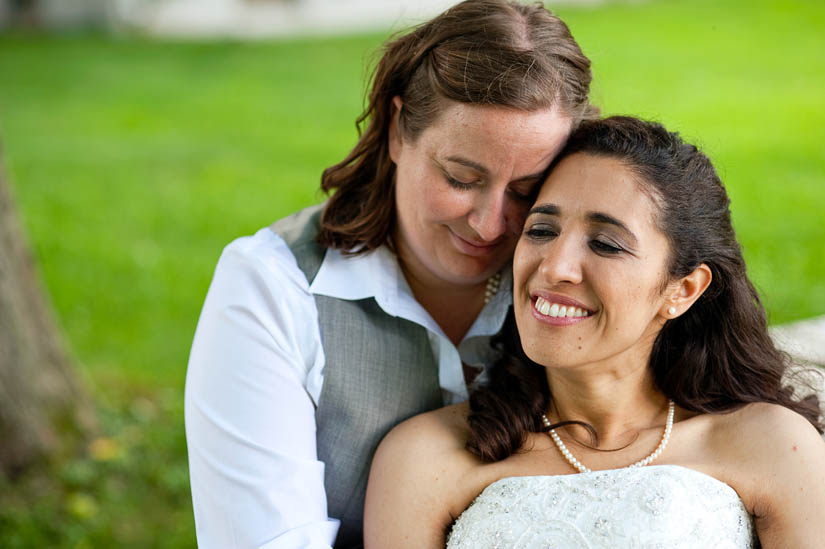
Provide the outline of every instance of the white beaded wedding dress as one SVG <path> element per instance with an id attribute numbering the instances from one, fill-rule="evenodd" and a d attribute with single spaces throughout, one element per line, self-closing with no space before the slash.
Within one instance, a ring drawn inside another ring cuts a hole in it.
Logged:
<path id="1" fill-rule="evenodd" d="M 460 516 L 453 525 L 447 544 L 448 549 L 471 548 L 557 548 L 561 549 L 606 548 L 694 548 L 739 549 L 757 546 L 752 518 L 737 494 L 730 486 L 706 474 L 682 466 L 661 465 L 555 476 L 509 477 L 490 484 Z"/>

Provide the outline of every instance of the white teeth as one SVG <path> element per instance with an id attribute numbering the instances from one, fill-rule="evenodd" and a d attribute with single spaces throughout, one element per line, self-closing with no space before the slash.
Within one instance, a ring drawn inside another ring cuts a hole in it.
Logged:
<path id="1" fill-rule="evenodd" d="M 535 307 L 537 311 L 546 316 L 561 318 L 576 318 L 588 316 L 588 312 L 578 307 L 560 305 L 556 303 L 551 303 L 543 298 L 541 297 L 537 297 Z"/>
<path id="2" fill-rule="evenodd" d="M 541 302 L 540 307 L 539 309 L 541 313 L 545 315 L 549 315 L 550 311 L 550 303 L 545 300 L 538 298 Z M 537 301 L 537 306 L 538 304 L 538 299 Z"/>

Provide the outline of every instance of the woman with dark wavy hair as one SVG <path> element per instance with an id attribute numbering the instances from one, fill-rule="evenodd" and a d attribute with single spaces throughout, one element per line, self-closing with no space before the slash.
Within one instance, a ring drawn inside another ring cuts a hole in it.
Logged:
<path id="1" fill-rule="evenodd" d="M 427 413 L 399 425 L 381 444 L 373 462 L 366 503 L 365 530 L 367 547 L 513 547 L 796 547 L 820 547 L 825 536 L 825 445 L 820 404 L 815 395 L 798 395 L 786 384 L 788 363 L 769 338 L 764 310 L 749 278 L 730 220 L 728 197 L 709 159 L 699 150 L 657 124 L 622 116 L 582 123 L 555 161 L 527 218 L 513 261 L 513 312 L 497 340 L 502 357 L 492 368 L 485 384 L 471 395 L 470 402 Z"/>
<path id="2" fill-rule="evenodd" d="M 399 422 L 421 412 L 464 400 L 474 370 L 491 362 L 489 340 L 502 327 L 510 302 L 509 263 L 536 187 L 573 127 L 594 113 L 588 101 L 590 65 L 563 22 L 539 4 L 528 5 L 504 0 L 468 0 L 386 44 L 372 80 L 366 109 L 357 121 L 363 132 L 351 152 L 339 163 L 324 171 L 320 185 L 330 199 L 229 245 L 220 258 L 197 328 L 187 374 L 185 413 L 196 530 L 200 548 L 360 546 L 364 497 L 371 456 L 384 434 Z"/>

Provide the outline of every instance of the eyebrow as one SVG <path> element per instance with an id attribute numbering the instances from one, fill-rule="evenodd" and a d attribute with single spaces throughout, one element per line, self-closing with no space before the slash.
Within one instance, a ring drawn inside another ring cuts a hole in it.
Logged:
<path id="1" fill-rule="evenodd" d="M 481 164 L 472 160 L 459 156 L 449 156 L 444 159 L 449 162 L 457 163 L 475 170 L 484 175 L 489 175 L 490 171 L 488 168 Z M 545 175 L 547 170 L 545 169 L 540 172 L 523 176 L 513 180 L 513 182 L 530 180 L 543 178 Z"/>
<path id="2" fill-rule="evenodd" d="M 602 212 L 591 212 L 587 214 L 587 218 L 590 222 L 600 224 L 606 224 L 614 226 L 618 228 L 625 233 L 633 241 L 633 245 L 637 244 L 638 240 L 634 233 L 623 223 L 614 217 Z M 537 214 L 556 216 L 560 216 L 560 208 L 552 204 L 544 204 L 533 207 L 529 212 L 528 217 Z"/>
<path id="3" fill-rule="evenodd" d="M 530 216 L 536 214 L 542 214 L 554 216 L 558 216 L 560 214 L 560 210 L 557 206 L 550 204 L 544 204 L 533 207 L 528 214 Z"/>

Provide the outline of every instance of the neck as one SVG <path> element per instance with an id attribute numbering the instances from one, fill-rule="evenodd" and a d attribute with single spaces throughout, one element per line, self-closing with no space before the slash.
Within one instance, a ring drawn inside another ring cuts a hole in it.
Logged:
<path id="1" fill-rule="evenodd" d="M 451 281 L 438 276 L 418 261 L 398 233 L 396 228 L 394 239 L 398 263 L 415 299 L 430 315 L 454 345 L 458 346 L 472 326 L 485 304 L 485 295 L 489 275 L 481 274 L 476 279 Z"/>
<path id="2" fill-rule="evenodd" d="M 486 279 L 480 282 L 465 285 L 451 284 L 447 282 L 436 280 L 429 280 L 417 276 L 409 270 L 402 267 L 407 282 L 415 298 L 430 315 L 441 328 L 454 345 L 458 345 L 467 333 L 484 306 L 484 297 L 487 283 Z"/>
<path id="3" fill-rule="evenodd" d="M 637 365 L 591 375 L 586 372 L 570 370 L 548 369 L 548 382 L 553 395 L 553 403 L 547 415 L 552 422 L 576 420 L 591 425 L 598 434 L 601 448 L 621 447 L 632 441 L 639 431 L 663 424 L 668 401 L 654 386 L 646 361 L 640 361 Z M 576 440 L 589 440 L 586 429 L 572 426 L 569 431 Z"/>

